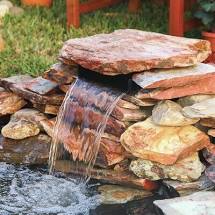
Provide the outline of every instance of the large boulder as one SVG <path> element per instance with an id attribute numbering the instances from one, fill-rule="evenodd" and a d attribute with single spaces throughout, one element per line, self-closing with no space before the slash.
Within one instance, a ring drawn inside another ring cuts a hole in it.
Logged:
<path id="1" fill-rule="evenodd" d="M 206 41 L 194 39 L 189 39 L 181 37 L 176 37 L 155 33 L 131 29 L 127 29 L 123 30 L 118 30 L 108 34 L 100 34 L 84 38 L 71 39 L 65 43 L 60 53 L 59 59 L 66 64 L 78 64 L 87 69 L 107 75 L 111 75 L 126 74 L 134 72 L 140 72 L 154 68 L 165 68 L 184 67 L 193 65 L 203 61 L 208 57 L 211 52 L 210 44 Z"/>
<path id="2" fill-rule="evenodd" d="M 136 157 L 157 162 L 166 165 L 172 165 L 178 160 L 185 158 L 193 153 L 202 149 L 210 144 L 208 136 L 195 127 L 190 125 L 181 127 L 177 127 L 159 126 L 154 124 L 151 118 L 149 118 L 142 122 L 135 123 L 126 130 L 121 136 L 121 143 L 125 148 L 125 149 Z"/>
<path id="3" fill-rule="evenodd" d="M 153 109 L 152 114 L 152 119 L 154 123 L 158 125 L 169 126 L 182 126 L 194 124 L 199 121 L 199 118 L 193 119 L 186 117 L 182 114 L 182 107 L 178 104 L 170 100 L 160 101 Z"/>
<path id="4" fill-rule="evenodd" d="M 171 179 L 180 181 L 185 182 L 191 182 L 197 180 L 201 175 L 201 174 L 205 169 L 204 165 L 201 163 L 199 158 L 198 153 L 194 153 L 194 154 L 184 159 L 177 161 L 175 164 L 171 165 L 165 165 L 147 160 L 140 159 L 132 161 L 130 165 L 130 168 L 132 172 L 139 177 L 146 178 L 151 179 L 149 180 Z"/>

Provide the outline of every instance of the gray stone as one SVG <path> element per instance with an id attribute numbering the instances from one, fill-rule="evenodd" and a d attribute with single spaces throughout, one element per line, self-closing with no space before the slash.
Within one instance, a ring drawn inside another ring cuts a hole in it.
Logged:
<path id="1" fill-rule="evenodd" d="M 152 112 L 152 119 L 154 123 L 158 125 L 169 126 L 182 126 L 194 124 L 200 120 L 199 118 L 193 119 L 186 117 L 182 114 L 182 107 L 178 104 L 170 100 L 166 100 L 158 103 L 154 108 Z"/>

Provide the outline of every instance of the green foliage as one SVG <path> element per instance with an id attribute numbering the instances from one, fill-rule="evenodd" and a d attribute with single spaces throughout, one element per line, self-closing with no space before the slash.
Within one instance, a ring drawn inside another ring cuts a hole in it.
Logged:
<path id="1" fill-rule="evenodd" d="M 201 20 L 201 21 L 205 27 L 206 30 L 211 32 L 215 32 L 215 0 L 198 0 L 199 7 L 198 8 L 197 12 L 195 13 L 195 17 Z"/>
<path id="2" fill-rule="evenodd" d="M 71 38 L 86 36 L 101 33 L 107 33 L 121 28 L 134 28 L 148 31 L 152 31 L 164 33 L 167 32 L 168 12 L 167 7 L 153 4 L 151 0 L 146 0 L 142 1 L 142 6 L 139 13 L 133 14 L 129 14 L 127 10 L 127 2 L 112 7 L 86 14 L 81 16 L 81 26 L 77 29 L 74 28 L 66 29 L 66 9 L 65 0 L 53 0 L 53 5 L 50 9 L 44 8 L 26 7 L 24 8 L 25 12 L 20 16 L 6 16 L 3 21 L 2 32 L 6 45 L 6 50 L 0 53 L 0 77 L 4 76 L 8 76 L 16 74 L 28 74 L 36 76 L 47 70 L 51 64 L 55 63 L 60 49 L 65 41 Z M 20 0 L 12 0 L 16 5 L 20 5 Z"/>

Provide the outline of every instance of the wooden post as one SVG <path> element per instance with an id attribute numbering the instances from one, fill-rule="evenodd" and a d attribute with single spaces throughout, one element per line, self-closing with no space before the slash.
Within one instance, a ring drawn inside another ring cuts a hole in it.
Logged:
<path id="1" fill-rule="evenodd" d="M 139 8 L 140 10 L 141 4 L 141 0 L 129 0 L 128 8 L 129 12 L 130 12 L 134 13 L 138 11 Z"/>
<path id="2" fill-rule="evenodd" d="M 183 36 L 184 34 L 184 0 L 170 0 L 169 17 L 169 31 L 170 35 L 179 36 Z"/>
<path id="3" fill-rule="evenodd" d="M 78 0 L 68 0 L 66 1 L 67 3 L 67 26 L 70 27 L 71 25 L 75 27 L 76 28 L 78 28 L 80 25 L 80 1 Z"/>

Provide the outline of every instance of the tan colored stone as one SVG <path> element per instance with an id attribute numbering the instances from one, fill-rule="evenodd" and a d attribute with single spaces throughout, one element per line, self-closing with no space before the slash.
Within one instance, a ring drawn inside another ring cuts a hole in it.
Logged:
<path id="1" fill-rule="evenodd" d="M 205 100 L 201 102 L 195 104 L 191 106 L 185 107 L 183 109 L 183 114 L 188 117 L 193 118 L 215 118 L 215 98 L 210 99 L 206 100 Z"/>
<path id="2" fill-rule="evenodd" d="M 215 129 L 209 129 L 208 132 L 209 137 L 210 136 L 215 137 Z"/>
<path id="3" fill-rule="evenodd" d="M 204 94 L 215 94 L 215 88 L 214 81 L 215 83 L 215 78 L 206 78 L 199 81 L 194 82 L 188 85 L 176 87 L 168 88 L 162 88 L 150 91 L 151 92 L 146 92 L 142 90 L 139 91 L 136 96 L 139 99 L 144 99 L 149 98 L 153 99 L 162 100 L 177 98 L 193 95 Z"/>
<path id="4" fill-rule="evenodd" d="M 176 180 L 184 182 L 191 182 L 197 180 L 205 169 L 204 165 L 201 163 L 199 158 L 198 153 L 194 153 L 194 154 L 188 157 L 178 161 L 175 164 L 171 165 L 165 165 L 147 160 L 144 160 L 140 159 L 132 161 L 130 165 L 130 169 L 133 173 L 139 177 L 143 178 L 147 178 L 151 180 L 170 179 Z"/>
<path id="5" fill-rule="evenodd" d="M 203 126 L 211 128 L 215 128 L 215 118 L 204 118 L 200 120 L 200 124 Z"/>
<path id="6" fill-rule="evenodd" d="M 98 190 L 100 193 L 103 205 L 104 204 L 123 204 L 129 202 L 129 201 L 138 200 L 152 195 L 152 193 L 151 192 L 138 189 L 131 188 L 119 186 L 117 185 L 103 185 L 99 187 Z"/>
<path id="7" fill-rule="evenodd" d="M 61 51 L 59 59 L 66 64 L 72 64 L 76 63 L 87 69 L 108 75 L 128 74 L 134 72 L 140 72 L 154 68 L 165 68 L 184 67 L 194 65 L 205 60 L 211 52 L 209 42 L 201 40 L 182 38 L 184 37 L 176 37 L 155 33 L 131 29 L 125 29 L 123 30 L 117 30 L 109 34 L 100 34 L 84 38 L 72 39 L 66 42 L 65 43 Z"/>
<path id="8" fill-rule="evenodd" d="M 182 114 L 182 107 L 178 104 L 170 100 L 166 100 L 158 103 L 154 108 L 152 112 L 152 119 L 154 123 L 158 125 L 171 126 L 182 126 L 194 124 L 199 121 L 199 118 L 193 119 L 186 117 Z"/>
<path id="9" fill-rule="evenodd" d="M 40 121 L 40 123 L 42 126 L 45 132 L 51 137 L 53 137 L 54 127 L 56 119 L 57 118 L 52 118 L 54 119 L 45 119 Z"/>
<path id="10" fill-rule="evenodd" d="M 158 126 L 153 123 L 151 118 L 150 118 L 142 122 L 135 123 L 126 130 L 121 136 L 121 143 L 125 148 L 125 149 L 136 157 L 157 162 L 166 165 L 173 165 L 176 161 L 187 157 L 195 152 L 200 150 L 210 144 L 208 136 L 193 126 L 190 125 L 182 127 L 178 127 Z"/>
<path id="11" fill-rule="evenodd" d="M 22 98 L 13 93 L 4 91 L 1 91 L 0 94 L 0 116 L 10 114 L 12 114 L 21 109 L 26 103 Z"/>
<path id="12" fill-rule="evenodd" d="M 208 99 L 215 98 L 215 95 L 208 95 L 201 94 L 197 95 L 193 95 L 184 97 L 178 99 L 177 102 L 179 104 L 183 107 L 190 106 L 196 103 L 198 103 Z"/>
<path id="13" fill-rule="evenodd" d="M 182 68 L 164 69 L 156 69 L 135 74 L 132 76 L 132 80 L 136 83 L 142 88 L 144 89 L 161 88 L 167 88 L 181 86 L 189 85 L 190 83 L 201 80 L 205 78 L 215 77 L 215 66 L 201 63 L 191 67 Z"/>
<path id="14" fill-rule="evenodd" d="M 24 120 L 26 119 L 20 119 L 22 120 L 14 121 L 14 120 L 9 122 L 9 123 L 2 128 L 1 132 L 3 136 L 9 138 L 17 140 L 20 140 L 29 137 L 38 135 L 40 131 L 39 127 L 35 124 L 31 122 Z"/>

